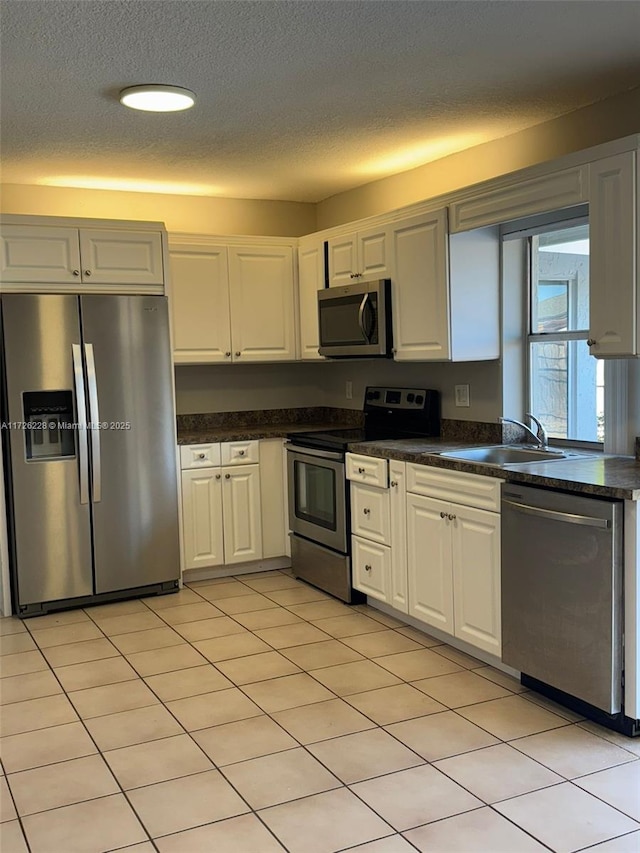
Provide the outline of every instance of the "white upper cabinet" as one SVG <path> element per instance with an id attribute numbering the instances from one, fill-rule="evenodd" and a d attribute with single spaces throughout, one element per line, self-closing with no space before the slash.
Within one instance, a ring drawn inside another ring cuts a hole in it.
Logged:
<path id="1" fill-rule="evenodd" d="M 639 261 L 640 241 L 638 236 L 639 218 L 638 208 L 639 202 L 637 152 L 629 151 L 590 164 L 590 187 L 589 210 L 590 242 L 590 353 L 598 357 L 626 357 L 640 354 L 640 290 Z"/>
<path id="2" fill-rule="evenodd" d="M 318 303 L 317 292 L 324 288 L 324 241 L 312 234 L 311 236 L 300 239 L 298 249 L 298 298 L 300 349 L 300 356 L 302 360 L 321 360 L 325 358 L 319 354 Z"/>
<path id="3" fill-rule="evenodd" d="M 391 276 L 393 266 L 391 256 L 392 250 L 389 225 L 383 224 L 338 237 L 330 238 L 328 242 L 329 286 L 336 286 L 350 284 L 362 279 L 387 278 Z"/>
<path id="4" fill-rule="evenodd" d="M 486 228 L 449 236 L 446 208 L 397 221 L 392 229 L 394 268 L 392 279 L 393 325 L 394 333 L 394 358 L 399 361 L 457 361 L 491 359 L 499 357 L 499 241 L 497 228 Z"/>
<path id="5" fill-rule="evenodd" d="M 293 250 L 291 246 L 248 246 L 216 244 L 205 239 L 171 237 L 170 242 L 171 298 L 175 363 L 219 363 L 294 360 L 296 356 L 295 304 Z"/>
<path id="6" fill-rule="evenodd" d="M 164 281 L 162 235 L 160 231 L 128 229 L 95 229 L 32 225 L 26 224 L 3 224 L 2 229 L 1 277 L 3 289 L 22 290 L 36 284 L 39 290 L 91 292 L 103 285 L 121 292 L 162 292 Z"/>
<path id="7" fill-rule="evenodd" d="M 172 290 L 171 295 L 174 359 L 175 363 L 211 363 L 231 361 L 231 339 L 227 250 L 225 246 L 180 245 L 171 247 L 170 258 Z"/>
<path id="8" fill-rule="evenodd" d="M 296 356 L 293 250 L 290 246 L 276 247 L 230 246 L 229 251 L 230 298 L 232 329 L 232 347 L 234 360 L 251 361 L 267 361 L 294 360 Z"/>

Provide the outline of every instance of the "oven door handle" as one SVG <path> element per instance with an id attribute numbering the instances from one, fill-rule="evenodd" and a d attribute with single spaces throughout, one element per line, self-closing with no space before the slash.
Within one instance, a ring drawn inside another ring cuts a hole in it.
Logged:
<path id="1" fill-rule="evenodd" d="M 314 448 L 306 447 L 293 444 L 289 444 L 287 447 L 288 452 L 306 456 L 310 456 L 339 461 L 344 461 L 344 453 Z"/>

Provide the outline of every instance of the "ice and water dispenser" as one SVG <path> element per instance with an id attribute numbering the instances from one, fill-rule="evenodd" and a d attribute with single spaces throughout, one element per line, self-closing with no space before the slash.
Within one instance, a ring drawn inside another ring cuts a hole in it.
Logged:
<path id="1" fill-rule="evenodd" d="M 75 457 L 75 442 L 73 393 L 70 389 L 60 391 L 35 391 L 23 392 L 23 405 L 26 461 L 44 461 Z"/>

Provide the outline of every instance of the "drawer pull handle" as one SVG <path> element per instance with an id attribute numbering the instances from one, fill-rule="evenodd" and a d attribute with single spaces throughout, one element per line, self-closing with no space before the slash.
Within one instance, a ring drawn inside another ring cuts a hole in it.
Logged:
<path id="1" fill-rule="evenodd" d="M 451 521 L 455 520 L 458 517 L 454 514 L 448 514 L 447 518 Z"/>
<path id="2" fill-rule="evenodd" d="M 448 516 L 447 515 L 445 512 L 441 511 L 440 513 L 440 517 L 443 519 L 444 519 Z"/>
<path id="3" fill-rule="evenodd" d="M 241 352 L 240 351 L 236 351 L 235 354 L 236 357 L 240 357 L 241 356 Z"/>
<path id="4" fill-rule="evenodd" d="M 365 472 L 365 468 L 363 467 L 358 467 L 358 473 L 360 474 L 364 474 Z"/>
<path id="5" fill-rule="evenodd" d="M 390 486 L 396 488 L 398 484 L 397 481 L 393 481 L 393 479 L 390 483 Z"/>
<path id="6" fill-rule="evenodd" d="M 225 473 L 225 479 L 230 479 L 231 475 L 227 473 L 226 475 Z"/>
<path id="7" fill-rule="evenodd" d="M 364 566 L 365 570 L 365 571 L 370 572 L 372 570 L 372 566 L 368 564 Z"/>
<path id="8" fill-rule="evenodd" d="M 364 507 L 363 512 L 365 515 L 369 515 L 371 511 L 369 508 L 365 508 Z"/>
<path id="9" fill-rule="evenodd" d="M 216 474 L 215 477 L 216 480 L 220 480 L 221 479 L 221 475 L 220 474 Z"/>
<path id="10" fill-rule="evenodd" d="M 205 453 L 200 453 L 199 455 L 198 453 L 198 458 L 201 459 L 205 459 Z"/>
<path id="11" fill-rule="evenodd" d="M 78 269 L 74 269 L 73 271 L 73 275 L 76 276 L 80 276 L 80 270 Z"/>
<path id="12" fill-rule="evenodd" d="M 225 353 L 225 357 L 229 358 L 231 357 L 231 353 L 230 351 L 226 351 Z"/>
<path id="13" fill-rule="evenodd" d="M 243 456 L 245 455 L 245 451 L 244 450 L 240 450 L 238 453 L 239 456 Z"/>
<path id="14" fill-rule="evenodd" d="M 592 347 L 596 345 L 597 344 L 597 340 L 592 338 L 589 338 L 587 341 L 587 345 L 590 347 Z"/>
<path id="15" fill-rule="evenodd" d="M 84 271 L 84 275 L 88 277 L 90 277 L 92 273 L 91 270 L 87 269 Z"/>

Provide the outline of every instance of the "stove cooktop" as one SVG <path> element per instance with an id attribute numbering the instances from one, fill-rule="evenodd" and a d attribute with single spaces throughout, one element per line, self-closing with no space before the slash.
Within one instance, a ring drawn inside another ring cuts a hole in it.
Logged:
<path id="1" fill-rule="evenodd" d="M 364 406 L 365 427 L 357 428 L 334 428 L 289 434 L 288 438 L 293 445 L 345 451 L 349 443 L 364 441 L 428 437 L 437 437 L 440 433 L 440 396 L 438 391 L 406 388 L 366 387 Z"/>

